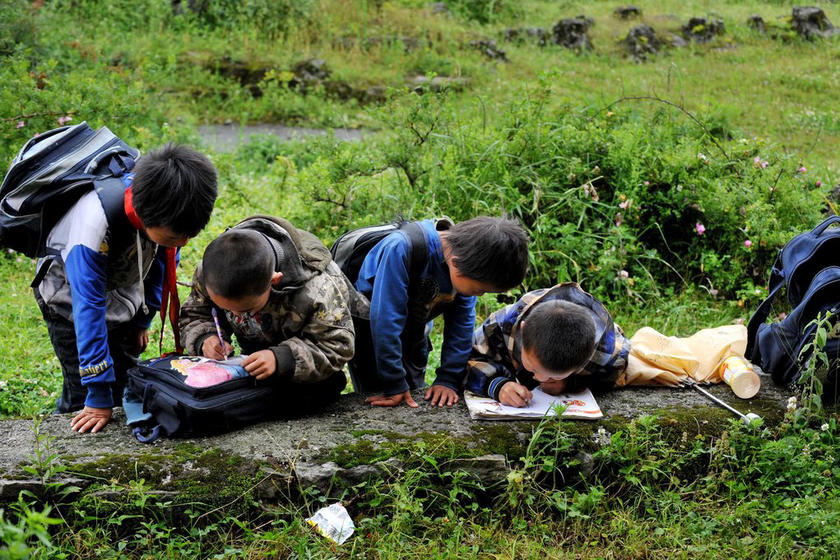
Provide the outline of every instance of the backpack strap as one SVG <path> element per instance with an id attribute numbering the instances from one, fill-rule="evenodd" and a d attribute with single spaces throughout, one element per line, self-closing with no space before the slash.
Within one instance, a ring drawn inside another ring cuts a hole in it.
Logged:
<path id="1" fill-rule="evenodd" d="M 755 358 L 757 357 L 756 338 L 760 325 L 764 324 L 769 316 L 773 301 L 784 284 L 785 278 L 785 274 L 782 268 L 782 254 L 780 252 L 776 259 L 772 268 L 768 286 L 769 294 L 758 307 L 749 320 L 747 329 L 748 335 L 747 346 L 745 352 L 745 357 L 752 362 L 756 362 Z"/>

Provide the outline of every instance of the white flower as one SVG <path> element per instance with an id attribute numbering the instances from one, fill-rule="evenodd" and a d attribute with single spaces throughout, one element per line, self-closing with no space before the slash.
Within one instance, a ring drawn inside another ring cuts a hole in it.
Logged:
<path id="1" fill-rule="evenodd" d="M 821 426 L 821 430 L 824 431 L 824 432 L 829 430 L 829 426 L 827 423 L 823 423 Z"/>

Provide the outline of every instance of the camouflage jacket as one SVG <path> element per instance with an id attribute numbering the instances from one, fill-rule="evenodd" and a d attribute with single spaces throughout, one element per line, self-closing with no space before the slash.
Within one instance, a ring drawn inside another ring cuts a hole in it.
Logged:
<path id="1" fill-rule="evenodd" d="M 284 273 L 279 285 L 272 287 L 268 303 L 257 313 L 236 314 L 226 310 L 218 314 L 223 336 L 229 341 L 234 334 L 243 352 L 247 354 L 267 348 L 272 349 L 281 364 L 281 354 L 288 355 L 283 346 L 290 350 L 294 360 L 293 382 L 306 383 L 319 381 L 341 371 L 353 355 L 355 338 L 351 314 L 365 314 L 367 300 L 359 294 L 331 258 L 329 250 L 311 233 L 298 229 L 286 220 L 264 216 L 251 216 L 233 227 L 262 231 L 274 246 L 278 261 L 277 270 Z M 208 336 L 217 336 L 211 310 L 213 305 L 205 290 L 201 265 L 195 271 L 191 294 L 182 307 L 180 325 L 182 338 L 186 352 L 200 356 L 202 344 Z"/>
<path id="2" fill-rule="evenodd" d="M 600 301 L 580 288 L 577 283 L 563 283 L 550 288 L 533 291 L 525 294 L 520 300 L 493 313 L 474 331 L 472 352 L 468 362 L 466 388 L 474 393 L 497 399 L 501 386 L 510 381 L 517 381 L 531 389 L 539 385 L 531 373 L 521 366 L 521 322 L 533 306 L 542 301 L 558 300 L 567 301 L 580 305 L 589 311 L 595 323 L 596 331 L 596 347 L 595 354 L 583 370 L 567 378 L 566 389 L 571 392 L 587 386 L 595 390 L 607 390 L 614 386 L 619 374 L 625 369 L 630 348 L 630 343 L 619 326 L 614 323 L 609 313 Z"/>

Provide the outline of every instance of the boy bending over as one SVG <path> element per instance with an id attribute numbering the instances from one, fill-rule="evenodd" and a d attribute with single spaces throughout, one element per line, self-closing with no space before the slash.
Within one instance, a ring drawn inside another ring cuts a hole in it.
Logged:
<path id="1" fill-rule="evenodd" d="M 412 242 L 404 230 L 396 230 L 373 247 L 363 262 L 356 285 L 357 289 L 370 300 L 370 322 L 357 321 L 356 355 L 350 369 L 357 392 L 378 393 L 365 401 L 375 406 L 394 406 L 402 402 L 417 408 L 409 390 L 425 387 L 425 371 L 431 346 L 429 334 L 432 319 L 442 314 L 444 319 L 444 338 L 441 351 L 441 364 L 436 373 L 436 379 L 424 396 L 433 406 L 454 405 L 458 400 L 474 328 L 476 296 L 489 292 L 507 291 L 522 282 L 528 266 L 528 237 L 517 221 L 491 217 L 478 217 L 453 225 L 448 219 L 420 221 L 427 250 L 426 258 L 416 278 L 409 278 Z"/>
<path id="2" fill-rule="evenodd" d="M 232 353 L 231 336 L 235 335 L 243 353 L 247 355 L 242 366 L 258 380 L 265 380 L 277 387 L 278 413 L 297 414 L 334 400 L 347 383 L 342 367 L 353 356 L 354 334 L 350 305 L 366 305 L 332 259 L 329 251 L 313 234 L 296 228 L 286 220 L 265 216 L 254 216 L 244 220 L 212 241 L 205 250 L 201 264 L 196 268 L 191 294 L 182 307 L 181 329 L 186 352 L 222 361 Z M 224 344 L 220 341 L 213 317 L 214 307 L 223 333 Z"/>
<path id="3" fill-rule="evenodd" d="M 113 406 L 121 404 L 127 369 L 136 365 L 148 342 L 148 328 L 156 310 L 160 308 L 165 267 L 175 267 L 176 251 L 170 248 L 181 247 L 204 228 L 212 212 L 217 192 L 217 172 L 207 157 L 185 146 L 170 145 L 141 157 L 132 172 L 121 177 L 125 191 L 117 194 L 123 199 L 125 229 L 131 233 L 128 239 L 120 239 L 115 224 L 109 224 L 102 202 L 95 191 L 87 192 L 70 208 L 50 231 L 45 245 L 57 256 L 41 258 L 36 266 L 44 278 L 34 289 L 35 298 L 46 322 L 51 342 L 64 374 L 62 393 L 56 404 L 56 411 L 61 413 L 81 410 L 71 421 L 71 429 L 80 432 L 97 432 L 110 421 Z"/>
<path id="4" fill-rule="evenodd" d="M 577 392 L 586 386 L 598 392 L 612 388 L 620 374 L 626 367 L 630 344 L 603 305 L 575 283 L 563 283 L 550 288 L 529 292 L 518 301 L 495 312 L 474 332 L 472 353 L 468 362 L 466 388 L 474 393 L 492 398 L 508 406 L 523 407 L 532 399 L 531 390 L 538 386 L 546 393 L 556 395 L 565 392 Z"/>

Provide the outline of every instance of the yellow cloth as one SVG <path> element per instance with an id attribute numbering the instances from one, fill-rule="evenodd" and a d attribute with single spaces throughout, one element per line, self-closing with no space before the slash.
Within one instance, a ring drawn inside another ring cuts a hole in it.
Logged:
<path id="1" fill-rule="evenodd" d="M 675 386 L 689 377 L 699 382 L 720 382 L 717 372 L 718 367 L 723 360 L 733 355 L 743 358 L 747 340 L 747 328 L 743 325 L 727 325 L 720 327 L 702 330 L 687 338 L 668 337 L 649 327 L 640 328 L 630 340 L 631 346 L 627 368 L 617 381 L 617 386 L 636 385 L 658 385 Z"/>

